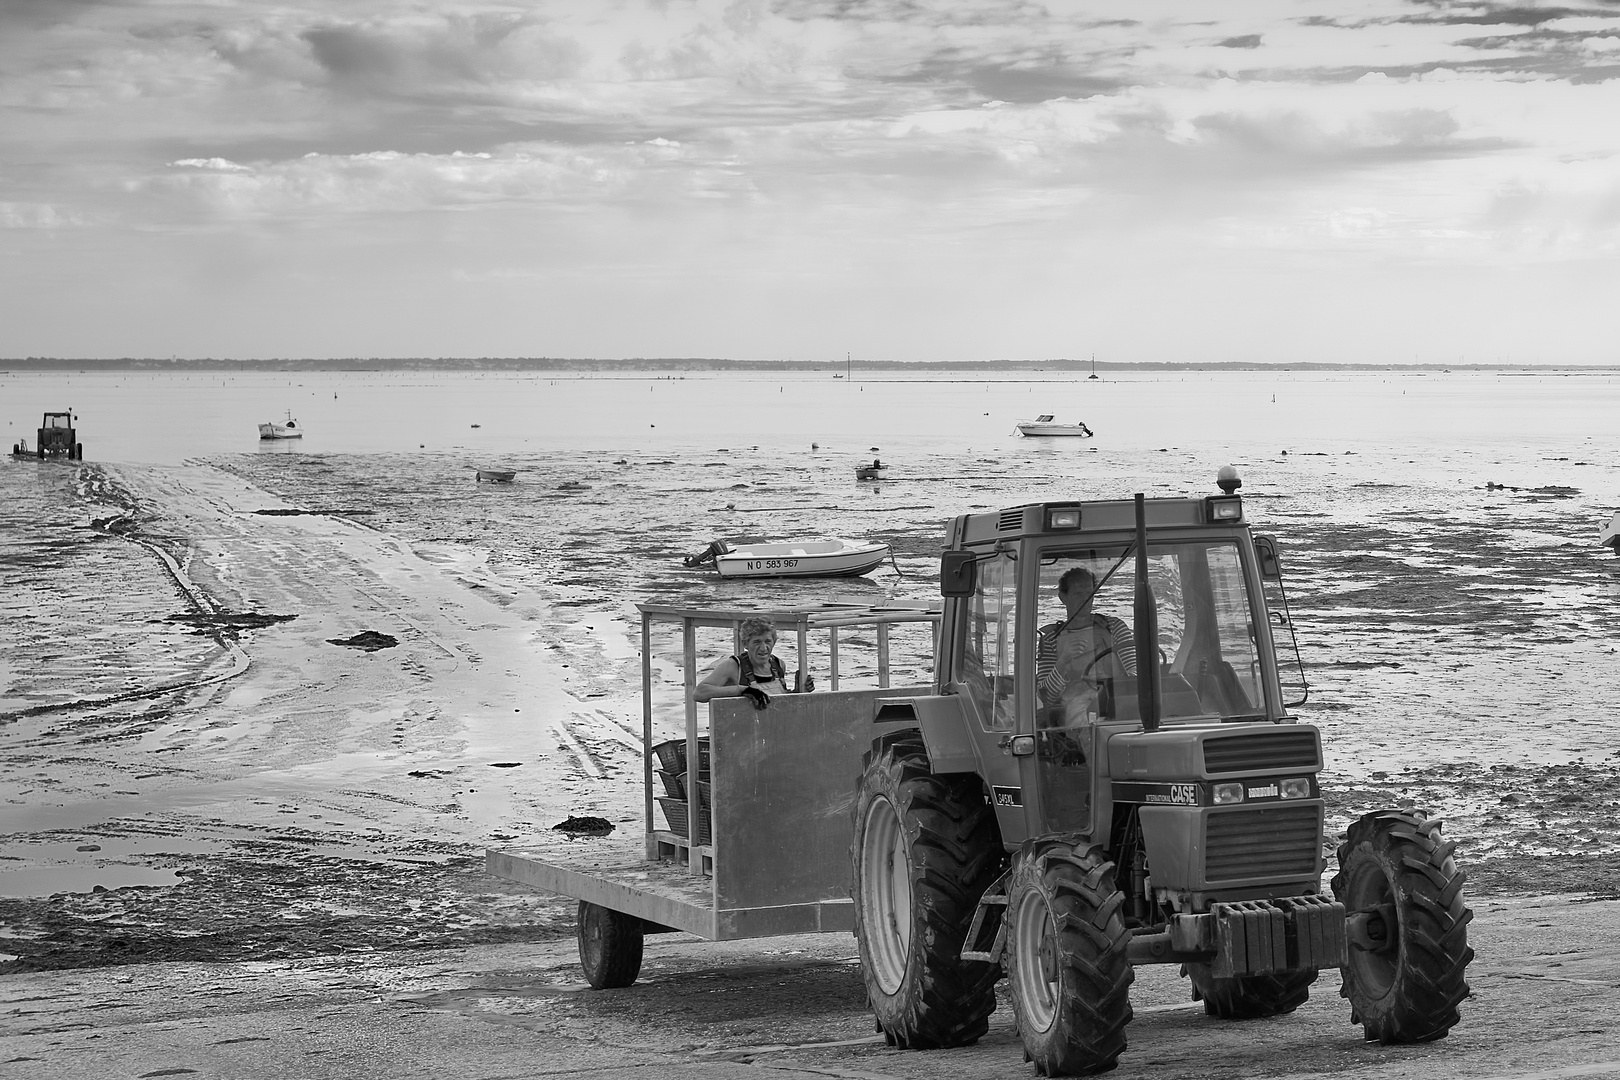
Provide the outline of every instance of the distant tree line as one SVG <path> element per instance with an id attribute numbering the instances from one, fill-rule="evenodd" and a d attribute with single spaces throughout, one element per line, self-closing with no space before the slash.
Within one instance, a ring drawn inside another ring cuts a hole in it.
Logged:
<path id="1" fill-rule="evenodd" d="M 1285 371 L 1382 370 L 1387 371 L 1522 370 L 1542 365 L 1417 363 L 1396 364 L 1297 362 L 1278 364 L 1251 362 L 1094 362 L 1089 359 L 1058 358 L 1034 360 L 995 359 L 978 361 L 904 361 L 875 359 L 856 361 L 748 360 L 713 358 L 396 357 L 376 358 L 80 358 L 30 357 L 0 359 L 0 371 L 225 371 L 248 372 L 308 371 L 508 371 L 605 372 L 802 371 L 836 373 L 899 371 L 930 371 L 972 373 L 1068 374 L 1084 371 Z M 1613 366 L 1575 367 L 1558 370 L 1616 370 Z"/>

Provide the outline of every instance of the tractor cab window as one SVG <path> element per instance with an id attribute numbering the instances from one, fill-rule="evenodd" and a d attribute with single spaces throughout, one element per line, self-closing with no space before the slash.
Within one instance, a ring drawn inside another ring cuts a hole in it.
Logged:
<path id="1" fill-rule="evenodd" d="M 982 725 L 991 730 L 1012 730 L 1014 723 L 1014 631 L 1017 613 L 1016 563 L 1010 554 L 1005 553 L 977 562 L 976 591 L 971 600 L 961 678 Z"/>
<path id="2" fill-rule="evenodd" d="M 68 419 L 65 415 L 57 414 L 51 414 L 46 417 L 45 426 L 52 429 L 62 428 L 66 428 L 70 426 Z"/>
<path id="3" fill-rule="evenodd" d="M 1246 581 L 1236 544 L 1220 540 L 1174 544 L 1149 544 L 1148 575 L 1157 615 L 1158 640 L 1139 642 L 1134 635 L 1135 558 L 1122 546 L 1048 552 L 1042 557 L 1034 687 L 1038 727 L 1074 726 L 1101 719 L 1137 719 L 1137 677 L 1142 663 L 1158 662 L 1163 719 L 1251 716 L 1264 713 L 1263 684 Z"/>

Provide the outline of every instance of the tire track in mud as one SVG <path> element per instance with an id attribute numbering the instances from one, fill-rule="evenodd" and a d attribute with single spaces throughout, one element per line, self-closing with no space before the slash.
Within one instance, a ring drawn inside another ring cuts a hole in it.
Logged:
<path id="1" fill-rule="evenodd" d="M 231 661 L 231 667 L 223 672 L 110 695 L 56 702 L 0 714 L 0 725 L 17 719 L 57 712 L 86 711 L 124 703 L 189 692 L 228 681 L 248 672 L 252 659 L 215 624 L 223 609 L 190 579 L 184 566 L 159 544 L 137 534 L 140 524 L 139 502 L 131 492 L 98 466 L 83 466 L 75 483 L 75 494 L 86 503 L 111 503 L 121 509 L 118 513 L 90 520 L 90 527 L 98 533 L 124 541 L 146 550 L 158 560 L 184 601 L 194 613 L 205 617 L 200 626 Z M 211 667 L 213 659 L 203 662 Z"/>

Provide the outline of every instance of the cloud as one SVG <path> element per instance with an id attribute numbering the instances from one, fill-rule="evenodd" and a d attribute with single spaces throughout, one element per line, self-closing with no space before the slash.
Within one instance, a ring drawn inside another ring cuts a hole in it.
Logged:
<path id="1" fill-rule="evenodd" d="M 57 206 L 46 203 L 32 203 L 0 201 L 0 229 L 29 230 L 52 230 L 66 228 L 82 227 L 91 224 L 84 216 Z"/>

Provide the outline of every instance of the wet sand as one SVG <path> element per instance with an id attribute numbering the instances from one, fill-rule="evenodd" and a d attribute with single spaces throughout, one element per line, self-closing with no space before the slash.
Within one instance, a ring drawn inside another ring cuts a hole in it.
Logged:
<path id="1" fill-rule="evenodd" d="M 62 707 L 16 710 L 6 718 L 0 789 L 8 846 L 0 870 L 20 893 L 29 875 L 78 890 L 47 900 L 0 896 L 7 932 L 0 970 L 146 959 L 289 955 L 394 942 L 497 940 L 554 933 L 559 904 L 503 887 L 480 873 L 484 845 L 535 842 L 570 814 L 592 814 L 639 827 L 639 701 L 609 703 L 572 668 L 574 653 L 640 671 L 621 649 L 590 648 L 591 624 L 559 619 L 542 601 L 475 564 L 432 558 L 351 518 L 325 514 L 263 514 L 292 508 L 226 472 L 187 466 L 119 469 L 110 474 L 125 515 L 104 523 L 173 571 L 141 583 L 152 614 L 176 611 L 199 633 L 184 664 L 153 669 L 152 686 L 110 689 L 93 679 L 61 688 Z M 398 640 L 373 652 L 338 643 L 370 630 Z M 118 888 L 168 882 L 167 889 Z"/>

